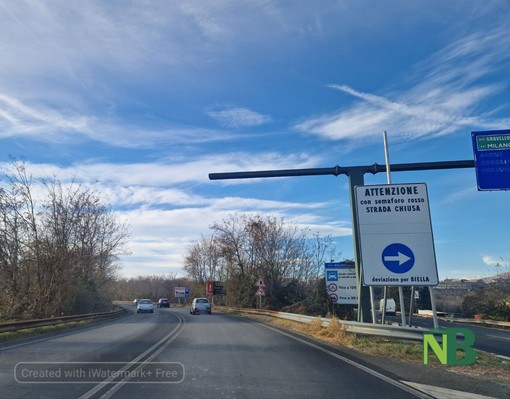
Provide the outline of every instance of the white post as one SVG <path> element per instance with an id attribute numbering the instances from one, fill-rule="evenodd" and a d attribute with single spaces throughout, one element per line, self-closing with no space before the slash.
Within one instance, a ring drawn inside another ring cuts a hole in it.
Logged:
<path id="1" fill-rule="evenodd" d="M 385 130 L 383 133 L 384 146 L 385 156 L 386 170 L 387 180 L 387 184 L 391 184 L 391 176 L 390 165 L 389 154 L 387 138 L 387 133 Z"/>
<path id="2" fill-rule="evenodd" d="M 387 183 L 391 185 L 391 176 L 390 165 L 388 145 L 387 138 L 387 133 L 385 130 L 383 133 L 384 144 L 385 158 L 386 165 Z M 404 295 L 402 286 L 398 287 L 400 301 L 401 315 L 402 326 L 406 326 L 406 316 L 404 299 Z M 386 297 L 384 297 L 384 306 L 383 321 L 385 317 L 386 303 Z M 386 288 L 384 292 L 386 296 Z"/>
<path id="3" fill-rule="evenodd" d="M 372 323 L 375 324 L 377 323 L 376 312 L 374 300 L 374 293 L 373 288 L 374 287 L 370 286 L 370 299 L 371 303 L 372 319 Z"/>
<path id="4" fill-rule="evenodd" d="M 438 327 L 438 321 L 436 307 L 435 299 L 433 290 L 431 286 L 429 286 L 429 292 L 431 303 L 432 310 L 433 314 L 433 320 L 434 328 L 437 329 Z"/>
<path id="5" fill-rule="evenodd" d="M 412 319 L 414 310 L 414 306 L 415 298 L 414 300 L 415 290 L 415 286 L 412 286 L 411 288 L 410 303 L 409 318 L 409 322 L 408 324 L 411 328 L 412 324 Z"/>

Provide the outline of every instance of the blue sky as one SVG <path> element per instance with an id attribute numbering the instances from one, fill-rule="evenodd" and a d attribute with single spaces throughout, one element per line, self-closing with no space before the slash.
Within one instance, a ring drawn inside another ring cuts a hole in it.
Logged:
<path id="1" fill-rule="evenodd" d="M 188 244 L 208 233 L 210 225 L 234 213 L 272 214 L 324 234 L 331 234 L 345 257 L 353 257 L 348 181 L 345 176 L 329 176 L 209 182 L 207 174 L 215 172 L 365 165 L 384 162 L 382 131 L 387 130 L 391 163 L 424 162 L 472 159 L 471 131 L 510 129 L 510 3 L 506 1 L 236 1 L 38 1 L 0 1 L 0 163 L 8 162 L 9 155 L 25 158 L 34 177 L 55 175 L 63 181 L 94 185 L 113 205 L 120 219 L 131 225 L 130 257 L 123 258 L 122 275 L 180 273 Z M 440 279 L 492 275 L 495 262 L 510 258 L 510 192 L 477 192 L 474 168 L 449 171 L 393 173 L 393 183 L 424 182 L 428 187 L 439 275 Z M 366 184 L 386 183 L 386 175 L 366 176 Z"/>

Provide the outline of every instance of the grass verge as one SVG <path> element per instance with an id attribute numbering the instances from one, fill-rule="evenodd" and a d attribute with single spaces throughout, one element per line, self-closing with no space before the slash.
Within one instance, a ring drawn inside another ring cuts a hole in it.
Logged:
<path id="1" fill-rule="evenodd" d="M 50 326 L 44 326 L 24 329 L 20 330 L 0 333 L 0 343 L 1 343 L 39 336 L 46 334 L 51 333 L 67 330 L 79 327 L 83 327 L 94 323 L 99 321 L 103 321 L 105 319 L 89 319 L 91 320 L 74 321 L 66 322 Z"/>

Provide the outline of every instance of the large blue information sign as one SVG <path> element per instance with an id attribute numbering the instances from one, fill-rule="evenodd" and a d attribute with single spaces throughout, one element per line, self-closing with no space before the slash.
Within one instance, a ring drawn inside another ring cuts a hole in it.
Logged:
<path id="1" fill-rule="evenodd" d="M 474 153 L 474 159 L 477 179 L 478 191 L 491 190 L 510 190 L 510 130 L 499 130 L 497 131 L 484 131 L 472 132 L 472 138 Z"/>

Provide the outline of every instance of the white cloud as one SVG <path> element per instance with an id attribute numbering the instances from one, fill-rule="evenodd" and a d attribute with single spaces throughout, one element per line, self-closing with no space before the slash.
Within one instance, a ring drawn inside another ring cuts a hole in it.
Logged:
<path id="1" fill-rule="evenodd" d="M 76 5 L 64 0 L 55 0 L 50 3 L 16 0 L 0 2 L 0 36 L 9 39 L 0 41 L 0 82 L 13 83 L 12 77 L 31 76 L 34 83 L 49 76 L 60 77 L 53 84 L 69 83 L 77 88 L 104 89 L 94 82 L 95 72 L 105 69 L 117 73 L 127 73 L 145 68 L 149 65 L 189 70 L 222 60 L 224 56 L 249 44 L 294 40 L 297 33 L 303 36 L 322 32 L 321 18 L 333 19 L 331 13 L 341 16 L 343 9 L 334 3 L 314 7 L 312 12 L 307 2 L 294 2 L 290 5 L 267 2 L 244 2 L 241 7 L 237 1 L 213 1 L 205 2 L 198 0 L 162 2 L 157 1 L 115 3 L 100 1 L 87 1 Z"/>
<path id="2" fill-rule="evenodd" d="M 359 100 L 346 110 L 311 118 L 295 125 L 296 129 L 332 140 L 348 139 L 353 140 L 364 140 L 368 138 L 379 138 L 383 130 L 387 130 L 394 137 L 408 140 L 424 137 L 434 137 L 454 133 L 460 130 L 493 129 L 507 128 L 510 123 L 510 118 L 497 118 L 491 115 L 491 111 L 495 111 L 497 107 L 482 113 L 475 111 L 479 103 L 508 89 L 508 82 L 491 82 L 490 75 L 503 68 L 510 68 L 510 42 L 504 39 L 510 35 L 509 25 L 505 24 L 488 33 L 477 33 L 458 40 L 432 56 L 425 62 L 417 66 L 415 82 L 410 82 L 408 90 L 384 95 L 362 92 L 347 85 L 331 84 L 330 88 L 340 91 Z"/>
<path id="3" fill-rule="evenodd" d="M 126 275 L 132 273 L 132 268 L 138 263 L 138 274 L 148 274 L 143 271 L 157 268 L 162 271 L 177 272 L 182 265 L 190 243 L 199 239 L 204 235 L 208 235 L 212 224 L 228 218 L 231 214 L 254 214 L 254 211 L 243 211 L 241 207 L 226 209 L 218 209 L 214 207 L 198 207 L 168 210 L 160 209 L 140 209 L 119 212 L 119 218 L 126 221 L 131 227 L 133 237 L 128 247 L 132 256 L 121 258 L 127 269 L 120 274 Z M 335 237 L 352 235 L 352 232 L 348 222 L 329 222 L 315 215 L 302 215 L 298 217 L 293 217 L 280 210 L 271 213 L 276 216 L 286 216 L 286 222 L 296 224 L 301 228 L 307 228 L 313 233 L 319 232 L 322 236 L 331 235 Z M 144 264 L 139 264 L 142 259 Z"/>
<path id="4" fill-rule="evenodd" d="M 272 121 L 270 117 L 245 108 L 235 107 L 234 108 L 230 108 L 219 111 L 210 111 L 206 113 L 219 122 L 221 126 L 229 128 L 238 128 L 258 126 Z"/>
<path id="5" fill-rule="evenodd" d="M 79 139 L 89 139 L 115 146 L 130 148 L 152 147 L 158 145 L 170 144 L 174 145 L 204 143 L 231 140 L 236 137 L 231 134 L 217 130 L 188 126 L 179 126 L 161 129 L 140 128 L 119 120 L 104 120 L 99 118 L 81 114 L 75 111 L 63 111 L 36 104 L 29 104 L 11 96 L 0 93 L 0 138 L 19 136 L 28 137 L 41 141 L 60 142 L 67 142 Z"/>
<path id="6" fill-rule="evenodd" d="M 502 263 L 502 262 L 501 258 L 496 258 L 490 255 L 482 255 L 482 260 L 485 265 L 492 267 Z"/>
<path id="7" fill-rule="evenodd" d="M 60 180 L 67 181 L 74 180 L 81 183 L 99 183 L 106 186 L 113 184 L 125 187 L 139 186 L 164 188 L 174 184 L 189 183 L 209 183 L 208 174 L 216 172 L 231 172 L 253 170 L 288 169 L 298 164 L 304 168 L 316 166 L 320 161 L 318 157 L 305 154 L 283 154 L 274 152 L 258 153 L 238 152 L 240 153 L 216 154 L 191 157 L 182 158 L 178 156 L 150 163 L 115 163 L 85 162 L 65 167 L 56 165 L 27 163 L 27 168 L 34 177 L 41 178 L 56 175 Z M 223 181 L 218 181 L 213 184 L 229 184 Z M 9 164 L 0 164 L 0 166 L 9 168 Z M 170 195 L 172 192 L 167 192 L 162 195 Z M 240 184 L 239 180 L 234 184 Z"/>
<path id="8" fill-rule="evenodd" d="M 298 216 L 291 216 L 286 218 L 286 222 L 297 224 L 300 228 L 309 230 L 311 234 L 319 233 L 322 237 L 329 235 L 333 237 L 343 237 L 352 235 L 352 230 L 351 223 L 346 221 L 335 222 L 327 221 L 322 217 L 312 214 L 301 214 Z"/>
<path id="9" fill-rule="evenodd" d="M 17 136 L 31 136 L 49 141 L 54 141 L 60 133 L 74 133 L 88 130 L 91 121 L 89 117 L 76 115 L 67 115 L 63 113 L 47 107 L 32 107 L 25 104 L 16 98 L 0 93 L 0 137 Z"/>
<path id="10" fill-rule="evenodd" d="M 262 200 L 250 198 L 230 197 L 225 197 L 223 198 L 217 198 L 210 201 L 211 206 L 215 209 L 254 209 L 269 210 L 273 209 L 276 210 L 307 209 L 314 209 L 327 207 L 329 203 L 308 203 L 286 202 L 270 200 Z"/>
<path id="11" fill-rule="evenodd" d="M 269 2 L 253 2 L 239 7 L 236 1 L 207 2 L 197 1 L 140 4 L 128 3 L 119 8 L 110 2 L 90 1 L 75 6 L 64 0 L 54 1 L 50 4 L 18 0 L 2 2 L 0 9 L 0 36 L 10 40 L 0 40 L 0 82 L 1 92 L 0 131 L 3 136 L 29 135 L 40 140 L 63 141 L 81 136 L 116 146 L 136 148 L 178 143 L 199 143 L 231 139 L 232 135 L 220 131 L 191 126 L 173 126 L 163 129 L 153 129 L 120 122 L 103 109 L 126 99 L 112 87 L 113 82 L 144 82 L 151 79 L 162 79 L 161 70 L 165 70 L 165 79 L 186 79 L 201 73 L 213 64 L 220 65 L 226 55 L 236 54 L 239 49 L 271 48 L 277 42 L 291 52 L 297 35 L 301 38 L 328 35 L 340 36 L 361 24 L 374 25 L 376 19 L 379 29 L 387 28 L 395 16 L 382 7 L 363 13 L 364 19 L 352 18 L 364 7 L 347 3 L 327 2 L 320 7 L 310 7 L 308 2 L 295 2 L 291 5 Z M 371 95 L 342 84 L 345 93 L 360 99 L 362 103 L 340 113 L 313 118 L 298 125 L 298 129 L 331 139 L 378 137 L 382 129 L 390 131 L 401 137 L 410 138 L 448 133 L 467 124 L 476 124 L 485 128 L 497 128 L 509 121 L 469 118 L 469 111 L 480 98 L 488 96 L 496 90 L 502 90 L 501 83 L 478 87 L 464 88 L 461 82 L 485 76 L 496 66 L 508 67 L 508 27 L 487 34 L 469 35 L 445 48 L 419 67 L 420 82 L 409 93 Z M 223 126 L 233 128 L 257 126 L 270 122 L 271 117 L 246 108 L 233 107 L 208 113 Z M 416 6 L 403 3 L 398 8 L 411 18 L 416 18 Z M 98 101 L 102 104 L 92 110 L 90 105 Z"/>
<path id="12" fill-rule="evenodd" d="M 472 181 L 464 186 L 463 188 L 459 188 L 445 196 L 440 202 L 442 204 L 457 204 L 464 200 L 467 200 L 475 198 L 477 191 L 474 190 Z"/>

